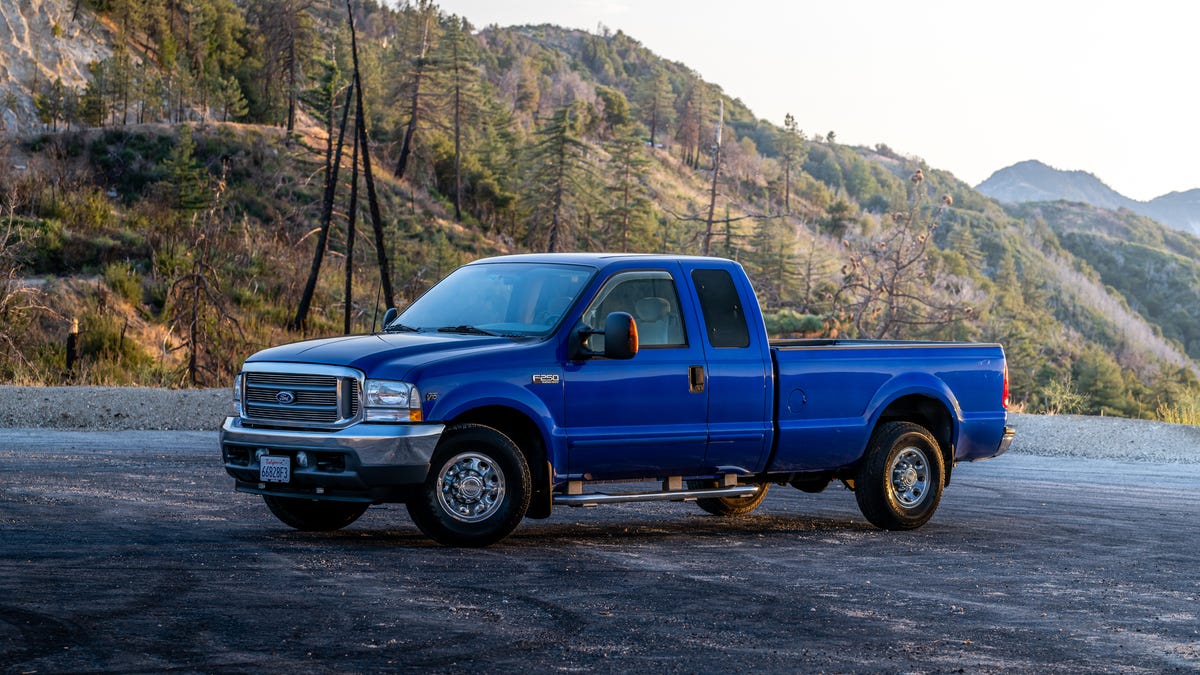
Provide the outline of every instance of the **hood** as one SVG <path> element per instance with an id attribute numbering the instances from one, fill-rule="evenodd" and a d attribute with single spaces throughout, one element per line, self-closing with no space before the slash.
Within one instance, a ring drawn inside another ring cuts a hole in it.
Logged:
<path id="1" fill-rule="evenodd" d="M 369 377 L 392 379 L 401 379 L 415 366 L 436 360 L 510 349 L 526 341 L 511 338 L 440 333 L 431 334 L 386 333 L 311 340 L 266 349 L 251 356 L 246 362 L 280 362 L 346 366 L 363 371 Z"/>

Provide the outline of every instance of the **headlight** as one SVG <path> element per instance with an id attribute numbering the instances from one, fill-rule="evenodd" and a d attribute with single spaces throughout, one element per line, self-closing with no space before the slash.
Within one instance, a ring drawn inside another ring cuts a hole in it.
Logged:
<path id="1" fill-rule="evenodd" d="M 233 389 L 233 407 L 235 416 L 242 416 L 242 386 L 243 376 L 240 372 L 235 378 Z"/>
<path id="2" fill-rule="evenodd" d="M 406 422 L 422 420 L 420 393 L 415 386 L 404 382 L 368 379 L 365 383 L 364 392 L 364 420 L 371 422 Z"/>

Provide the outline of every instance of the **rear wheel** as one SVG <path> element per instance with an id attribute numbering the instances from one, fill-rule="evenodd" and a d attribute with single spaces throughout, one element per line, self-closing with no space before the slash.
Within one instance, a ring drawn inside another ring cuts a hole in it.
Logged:
<path id="1" fill-rule="evenodd" d="M 921 426 L 910 422 L 890 422 L 880 426 L 872 436 L 868 449 L 855 477 L 855 495 L 861 511 L 868 521 L 880 528 L 891 530 L 905 530 L 919 528 L 932 517 L 939 504 L 944 482 L 944 465 L 940 447 L 928 430 Z"/>
<path id="2" fill-rule="evenodd" d="M 368 508 L 369 504 L 364 503 L 263 496 L 264 500 L 271 512 L 282 522 L 298 530 L 305 531 L 333 531 L 349 525 L 358 519 Z"/>
<path id="3" fill-rule="evenodd" d="M 695 503 L 703 510 L 713 515 L 725 517 L 749 514 L 761 504 L 768 492 L 769 484 L 762 484 L 756 493 L 747 497 L 720 497 L 698 498 Z M 716 481 L 688 480 L 689 489 L 715 488 L 718 486 Z"/>
<path id="4" fill-rule="evenodd" d="M 408 501 L 407 508 L 414 522 L 421 531 L 439 543 L 450 546 L 487 546 L 504 538 L 516 528 L 528 509 L 531 497 L 531 478 L 527 462 L 518 447 L 505 434 L 486 426 L 466 424 L 453 427 L 445 432 L 431 461 L 431 471 L 419 492 Z"/>

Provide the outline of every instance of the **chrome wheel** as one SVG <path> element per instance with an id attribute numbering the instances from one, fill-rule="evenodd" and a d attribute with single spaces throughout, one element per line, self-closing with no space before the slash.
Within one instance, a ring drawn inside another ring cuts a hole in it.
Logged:
<path id="1" fill-rule="evenodd" d="M 891 490 L 897 501 L 905 508 L 911 508 L 920 504 L 929 493 L 930 470 L 928 461 L 925 455 L 920 449 L 911 446 L 904 448 L 898 452 L 892 462 L 889 470 Z"/>
<path id="2" fill-rule="evenodd" d="M 443 467 L 437 481 L 437 496 L 439 504 L 446 514 L 459 521 L 473 523 L 486 520 L 499 510 L 505 495 L 505 479 L 503 471 L 498 464 L 486 455 L 475 452 L 465 452 L 452 457 Z"/>
<path id="3" fill-rule="evenodd" d="M 873 433 L 865 455 L 855 472 L 855 497 L 864 516 L 877 527 L 890 530 L 912 530 L 925 524 L 937 509 L 944 485 L 945 467 L 940 444 L 925 427 L 906 421 L 891 421 L 879 425 Z"/>

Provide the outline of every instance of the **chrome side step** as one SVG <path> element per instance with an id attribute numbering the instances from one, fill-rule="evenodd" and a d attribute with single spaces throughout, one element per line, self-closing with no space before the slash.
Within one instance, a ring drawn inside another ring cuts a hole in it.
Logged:
<path id="1" fill-rule="evenodd" d="M 602 493 L 576 494 L 556 494 L 553 499 L 553 504 L 577 507 L 591 507 L 605 504 L 656 501 L 693 501 L 700 498 L 725 497 L 751 497 L 759 491 L 760 486 L 747 485 L 732 487 L 661 491 L 653 492 L 612 494 Z"/>

